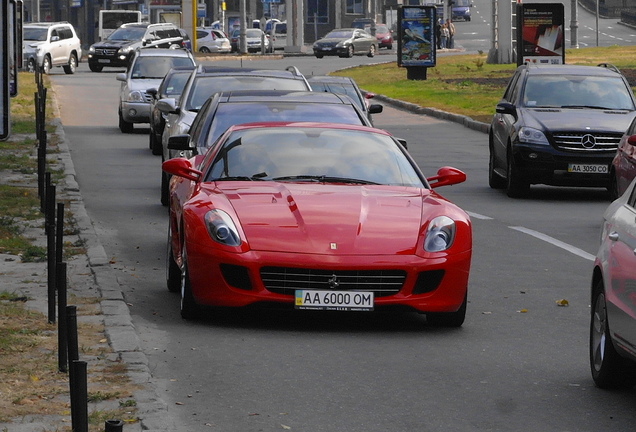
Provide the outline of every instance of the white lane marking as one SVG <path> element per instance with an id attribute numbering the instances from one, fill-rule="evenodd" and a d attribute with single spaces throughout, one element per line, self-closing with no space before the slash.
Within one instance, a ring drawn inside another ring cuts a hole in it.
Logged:
<path id="1" fill-rule="evenodd" d="M 511 226 L 508 228 L 522 232 L 544 241 L 561 248 L 573 254 L 581 257 L 590 261 L 595 261 L 595 256 L 584 251 L 578 248 L 556 239 L 540 232 L 529 229 L 522 227 L 516 226 Z"/>
<path id="2" fill-rule="evenodd" d="M 473 218 L 483 220 L 491 220 L 494 218 L 476 213 L 468 211 L 467 212 L 471 218 Z"/>

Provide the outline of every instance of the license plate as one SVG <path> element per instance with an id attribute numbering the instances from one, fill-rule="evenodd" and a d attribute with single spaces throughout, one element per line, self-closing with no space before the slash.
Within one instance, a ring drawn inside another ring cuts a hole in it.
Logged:
<path id="1" fill-rule="evenodd" d="M 343 311 L 372 311 L 374 306 L 374 292 L 357 292 L 335 291 L 305 290 L 296 290 L 295 295 L 295 309 L 302 309 L 326 310 Z"/>
<path id="2" fill-rule="evenodd" d="M 98 62 L 101 63 L 110 63 L 110 59 L 98 59 Z"/>
<path id="3" fill-rule="evenodd" d="M 608 173 L 608 165 L 598 164 L 568 164 L 568 172 L 574 173 L 595 174 L 604 174 Z"/>

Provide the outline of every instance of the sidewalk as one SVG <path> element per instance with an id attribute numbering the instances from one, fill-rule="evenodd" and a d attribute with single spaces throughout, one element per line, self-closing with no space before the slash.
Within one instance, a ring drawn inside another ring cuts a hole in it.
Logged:
<path id="1" fill-rule="evenodd" d="M 64 243 L 83 245 L 86 252 L 67 259 L 68 305 L 77 305 L 78 328 L 88 327 L 96 333 L 91 340 L 79 340 L 80 360 L 88 362 L 88 392 L 116 393 L 118 388 L 123 388 L 121 396 L 97 402 L 89 402 L 88 414 L 114 410 L 119 407 L 121 400 L 133 400 L 136 406 L 133 410 L 140 421 L 133 423 L 125 423 L 123 432 L 152 431 L 174 431 L 178 429 L 168 414 L 167 405 L 158 397 L 153 385 L 147 359 L 141 348 L 140 340 L 133 324 L 119 284 L 84 206 L 63 128 L 59 120 L 60 116 L 54 92 L 49 89 L 48 96 L 54 100 L 55 131 L 49 134 L 49 142 L 58 144 L 47 156 L 49 161 L 53 160 L 54 169 L 62 169 L 65 177 L 56 183 L 56 202 L 65 202 L 66 224 L 72 219 L 75 225 L 74 234 L 64 234 Z M 43 320 L 48 316 L 47 287 L 47 262 L 23 263 L 17 255 L 0 254 L 0 290 L 26 297 L 26 307 L 43 313 Z M 66 406 L 65 410 L 55 410 L 48 409 L 15 419 L 10 423 L 0 423 L 0 431 L 21 432 L 47 432 L 71 430 L 70 409 L 67 375 L 60 372 L 59 381 L 66 385 L 65 390 L 56 396 L 41 395 L 12 402 L 18 404 L 37 406 L 42 398 L 51 406 Z M 106 387 L 99 381 L 101 373 L 125 365 L 128 384 Z M 29 224 L 23 235 L 32 239 L 36 246 L 46 247 L 43 218 Z M 21 181 L 25 187 L 37 187 L 37 175 L 21 175 Z M 126 393 L 127 389 L 132 389 L 132 394 Z M 104 430 L 103 422 L 98 430 Z M 57 360 L 57 350 L 54 354 Z"/>

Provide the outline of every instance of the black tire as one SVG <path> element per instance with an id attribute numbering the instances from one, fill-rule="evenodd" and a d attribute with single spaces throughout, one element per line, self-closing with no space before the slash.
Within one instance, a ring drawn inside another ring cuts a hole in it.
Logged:
<path id="1" fill-rule="evenodd" d="M 502 189 L 506 187 L 506 180 L 500 176 L 495 172 L 495 160 L 494 151 L 491 144 L 489 151 L 490 152 L 489 161 L 489 166 L 488 179 L 490 188 L 495 189 Z"/>
<path id="2" fill-rule="evenodd" d="M 63 67 L 65 74 L 74 74 L 77 68 L 78 62 L 77 58 L 75 53 L 71 53 L 68 64 L 63 66 Z"/>
<path id="3" fill-rule="evenodd" d="M 157 138 L 157 134 L 155 134 L 152 130 L 149 135 L 150 148 L 152 152 L 153 155 L 162 155 L 163 151 L 162 145 L 160 139 Z"/>
<path id="4" fill-rule="evenodd" d="M 101 72 L 103 68 L 103 66 L 97 64 L 89 63 L 89 69 L 93 72 Z"/>
<path id="5" fill-rule="evenodd" d="M 134 129 L 134 127 L 133 123 L 128 122 L 123 119 L 121 111 L 118 112 L 119 118 L 119 128 L 122 133 L 132 133 Z"/>
<path id="6" fill-rule="evenodd" d="M 180 309 L 181 317 L 188 320 L 193 319 L 198 319 L 201 315 L 201 307 L 196 302 L 192 294 L 191 282 L 189 276 L 186 252 L 184 246 L 182 259 L 181 276 L 181 296 Z"/>
<path id="7" fill-rule="evenodd" d="M 596 386 L 603 389 L 625 389 L 633 387 L 636 383 L 636 363 L 620 356 L 613 345 L 607 317 L 605 295 L 602 280 L 597 283 L 592 296 L 592 310 L 590 324 L 590 333 L 589 348 L 591 372 Z"/>
<path id="8" fill-rule="evenodd" d="M 508 155 L 507 170 L 507 177 L 506 190 L 508 197 L 515 198 L 520 198 L 525 197 L 528 193 L 530 188 L 530 184 L 526 180 L 521 177 L 515 164 L 513 158 L 511 154 Z"/>
<path id="9" fill-rule="evenodd" d="M 426 316 L 428 324 L 437 327 L 451 327 L 456 328 L 462 326 L 465 320 L 467 305 L 467 296 L 465 296 L 464 300 L 458 311 L 454 312 L 438 313 L 427 313 Z"/>
<path id="10" fill-rule="evenodd" d="M 28 72 L 34 73 L 36 69 L 36 64 L 34 59 L 32 58 L 31 58 L 28 60 L 27 67 Z"/>
<path id="11" fill-rule="evenodd" d="M 322 59 L 324 56 L 321 54 L 315 54 L 315 57 L 318 59 Z"/>
<path id="12" fill-rule="evenodd" d="M 612 201 L 616 200 L 619 196 L 618 186 L 617 182 L 616 173 L 613 169 L 610 173 L 610 185 L 608 186 L 608 190 L 610 198 Z"/>
<path id="13" fill-rule="evenodd" d="M 368 54 L 367 52 L 367 57 L 373 58 L 375 56 L 376 50 L 376 46 L 372 44 L 370 48 Z"/>
<path id="14" fill-rule="evenodd" d="M 173 292 L 179 292 L 181 288 L 181 270 L 180 268 L 174 259 L 172 251 L 172 234 L 170 225 L 169 224 L 168 233 L 167 245 L 166 264 L 166 282 L 168 291 Z"/>
<path id="15" fill-rule="evenodd" d="M 208 47 L 204 47 L 206 46 L 200 48 L 200 50 L 201 53 L 207 54 L 211 53 L 211 52 Z"/>
<path id="16" fill-rule="evenodd" d="M 161 203 L 164 207 L 169 205 L 169 181 L 168 174 L 162 171 L 161 174 Z"/>
<path id="17" fill-rule="evenodd" d="M 46 74 L 50 74 L 50 73 L 52 66 L 51 60 L 49 56 L 47 54 L 44 58 L 43 63 L 43 73 Z"/>
<path id="18" fill-rule="evenodd" d="M 351 58 L 354 56 L 355 52 L 353 45 L 350 45 L 347 49 L 347 51 L 344 57 Z"/>

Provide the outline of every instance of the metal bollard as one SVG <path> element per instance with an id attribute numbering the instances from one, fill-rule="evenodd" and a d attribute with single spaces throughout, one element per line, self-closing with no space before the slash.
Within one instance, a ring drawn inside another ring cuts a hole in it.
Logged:
<path id="1" fill-rule="evenodd" d="M 104 432 L 122 432 L 124 423 L 122 420 L 107 420 L 106 419 Z"/>

